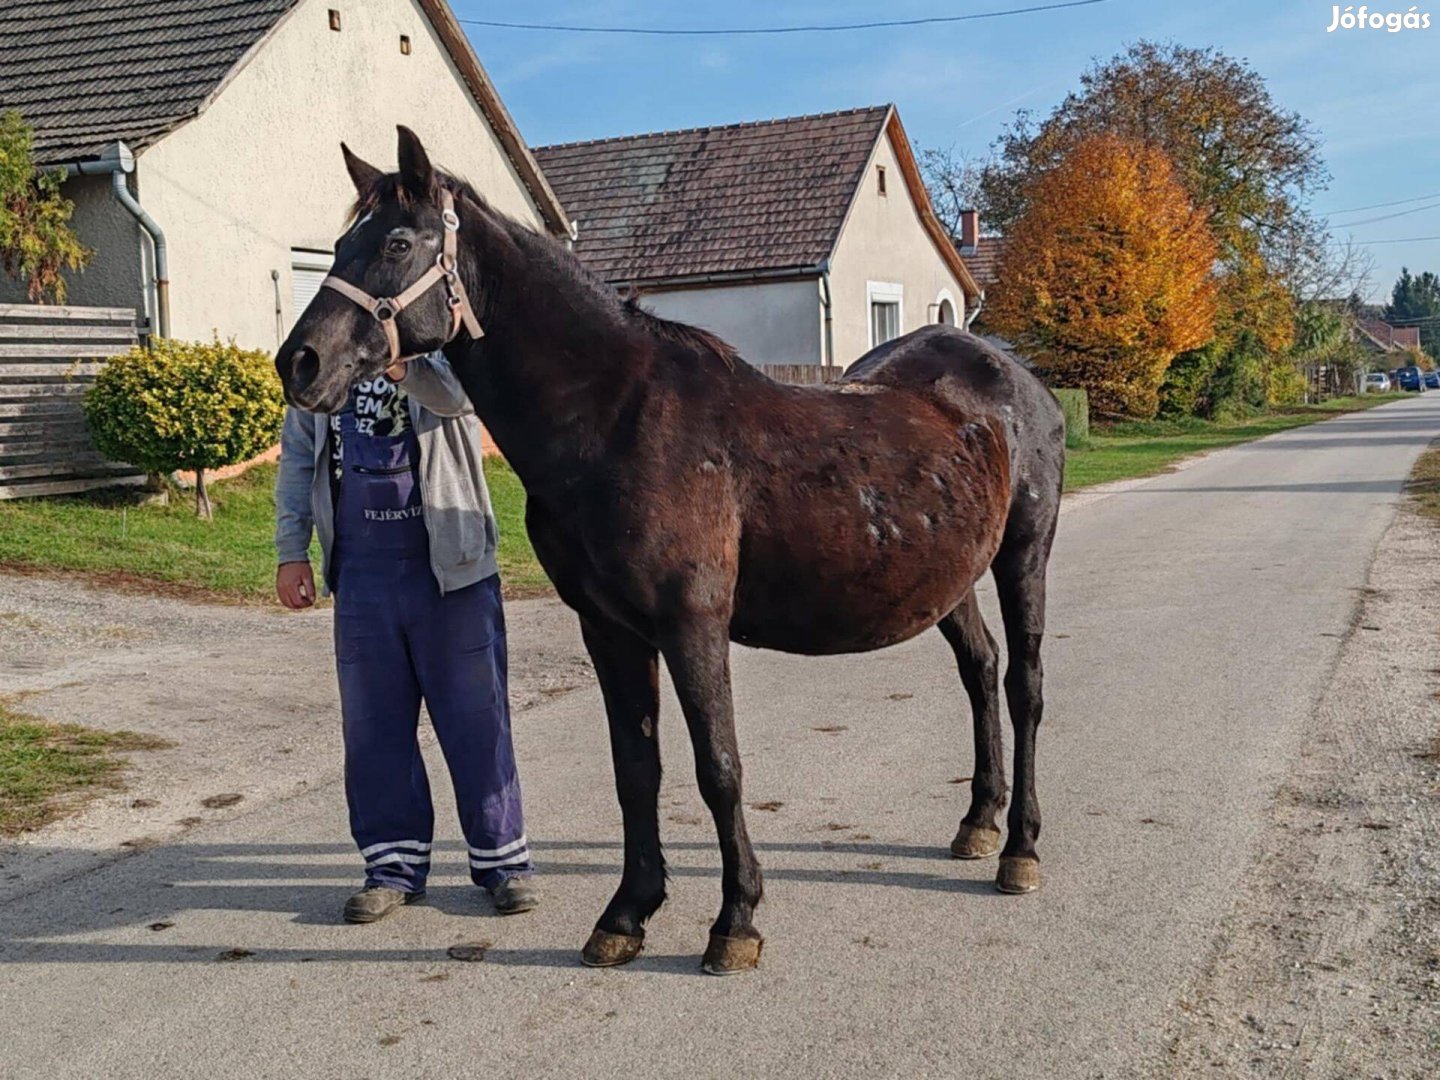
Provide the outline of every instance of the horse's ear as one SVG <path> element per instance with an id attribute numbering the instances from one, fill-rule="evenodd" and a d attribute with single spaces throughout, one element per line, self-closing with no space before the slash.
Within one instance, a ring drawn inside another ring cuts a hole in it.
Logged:
<path id="1" fill-rule="evenodd" d="M 347 170 L 359 194 L 367 194 L 382 177 L 382 172 L 353 153 L 343 141 L 341 147 Z"/>
<path id="2" fill-rule="evenodd" d="M 433 167 L 419 138 L 407 127 L 400 125 L 398 129 L 398 153 L 401 183 L 410 193 L 418 198 L 429 198 L 433 183 Z"/>

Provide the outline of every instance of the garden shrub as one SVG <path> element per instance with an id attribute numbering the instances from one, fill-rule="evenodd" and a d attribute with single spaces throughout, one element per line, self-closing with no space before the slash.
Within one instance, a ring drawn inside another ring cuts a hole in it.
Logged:
<path id="1" fill-rule="evenodd" d="M 215 339 L 210 343 L 155 339 L 107 362 L 83 400 L 86 419 L 98 449 L 110 458 L 132 464 L 155 475 L 190 469 L 196 473 L 196 507 L 198 515 L 208 518 L 212 512 L 205 482 L 205 471 L 244 462 L 278 442 L 284 414 L 283 392 L 269 355 Z"/>

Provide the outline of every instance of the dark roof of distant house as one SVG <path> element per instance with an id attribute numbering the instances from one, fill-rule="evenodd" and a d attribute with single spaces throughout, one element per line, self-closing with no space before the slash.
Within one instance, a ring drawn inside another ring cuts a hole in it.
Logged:
<path id="1" fill-rule="evenodd" d="M 537 159 L 580 230 L 574 251 L 601 277 L 616 283 L 817 267 L 832 251 L 855 192 L 891 111 L 887 105 L 834 113 L 631 136 L 535 148 Z"/>
<path id="2" fill-rule="evenodd" d="M 44 165 L 96 158 L 107 145 L 122 139 L 137 153 L 202 112 L 261 43 L 298 5 L 300 0 L 7 0 L 0 9 L 0 110 L 16 109 L 35 132 L 35 159 Z M 418 0 L 551 228 L 557 232 L 568 231 L 568 219 L 543 177 L 444 0 Z"/>

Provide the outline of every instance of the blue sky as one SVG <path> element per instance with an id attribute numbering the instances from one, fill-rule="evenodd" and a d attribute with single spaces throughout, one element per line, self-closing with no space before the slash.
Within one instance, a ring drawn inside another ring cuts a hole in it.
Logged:
<path id="1" fill-rule="evenodd" d="M 1313 203 L 1323 213 L 1440 192 L 1440 0 L 1433 0 L 1434 27 L 1392 34 L 1382 31 L 1327 31 L 1333 6 L 1319 0 L 1107 0 L 1094 6 L 940 26 L 765 37 L 623 37 L 467 27 L 477 51 L 529 142 L 537 144 L 824 111 L 894 101 L 913 141 L 922 146 L 952 146 L 980 157 L 1017 107 L 1046 111 L 1075 86 L 1083 68 L 1141 37 L 1219 47 L 1250 62 L 1269 80 L 1276 101 L 1307 116 L 1320 132 L 1333 182 Z M 661 3 L 654 0 L 534 0 L 524 5 L 486 0 L 450 0 L 458 17 L 538 22 L 681 27 L 760 26 L 915 18 L 1027 6 L 1047 0 L 825 0 L 738 0 L 712 5 Z M 1440 206 L 1345 230 L 1344 223 L 1440 203 L 1440 199 L 1334 217 L 1337 235 L 1368 241 L 1440 235 Z M 1440 240 L 1370 245 L 1376 261 L 1372 295 L 1386 295 L 1402 264 L 1440 271 Z M 1411 4 L 1382 1 L 1377 10 L 1406 12 Z"/>

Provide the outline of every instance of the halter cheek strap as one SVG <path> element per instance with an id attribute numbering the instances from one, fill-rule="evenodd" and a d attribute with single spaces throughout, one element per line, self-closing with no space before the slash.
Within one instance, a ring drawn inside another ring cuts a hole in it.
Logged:
<path id="1" fill-rule="evenodd" d="M 434 264 L 400 294 L 392 298 L 376 298 L 354 285 L 332 275 L 325 278 L 321 285 L 340 294 L 366 310 L 380 323 L 389 344 L 391 366 L 415 358 L 402 355 L 398 330 L 395 323 L 397 315 L 437 284 L 443 284 L 451 314 L 451 329 L 445 343 L 453 341 L 463 327 L 477 340 L 484 336 L 482 327 L 474 312 L 463 283 L 456 270 L 459 221 L 454 209 L 454 198 L 449 190 L 441 190 L 441 202 L 444 233 L 442 250 Z"/>

